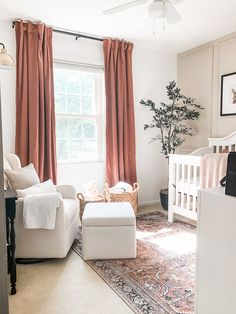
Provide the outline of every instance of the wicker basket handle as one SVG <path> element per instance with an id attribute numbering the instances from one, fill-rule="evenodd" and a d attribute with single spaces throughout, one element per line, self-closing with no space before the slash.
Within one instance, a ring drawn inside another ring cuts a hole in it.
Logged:
<path id="1" fill-rule="evenodd" d="M 82 193 L 78 193 L 77 195 L 78 199 L 84 202 L 85 200 L 84 195 Z"/>
<path id="2" fill-rule="evenodd" d="M 110 197 L 109 184 L 107 183 L 105 183 L 104 192 L 103 191 L 106 201 L 109 202 L 110 201 Z"/>
<path id="3" fill-rule="evenodd" d="M 98 198 L 104 199 L 104 195 L 102 194 L 98 194 Z"/>
<path id="4" fill-rule="evenodd" d="M 107 183 L 105 183 L 105 190 L 109 190 L 109 184 Z"/>
<path id="5" fill-rule="evenodd" d="M 138 191 L 140 186 L 139 185 L 137 182 L 133 184 L 133 192 L 134 192 Z M 109 191 L 109 187 L 108 183 L 105 183 L 105 187 L 104 192 L 108 194 L 111 193 Z"/>
<path id="6" fill-rule="evenodd" d="M 140 187 L 138 183 L 134 183 L 133 186 L 134 191 L 133 189 L 134 193 L 135 192 L 139 190 L 139 186 Z"/>

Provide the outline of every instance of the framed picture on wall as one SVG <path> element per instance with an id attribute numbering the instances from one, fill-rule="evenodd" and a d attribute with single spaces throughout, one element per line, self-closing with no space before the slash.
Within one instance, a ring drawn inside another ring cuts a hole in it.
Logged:
<path id="1" fill-rule="evenodd" d="M 221 108 L 220 115 L 223 116 L 232 115 L 236 115 L 236 72 L 224 75 L 221 76 Z"/>

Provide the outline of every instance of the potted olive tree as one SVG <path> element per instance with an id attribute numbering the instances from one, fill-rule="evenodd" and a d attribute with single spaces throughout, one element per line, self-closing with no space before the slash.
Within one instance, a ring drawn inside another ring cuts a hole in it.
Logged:
<path id="1" fill-rule="evenodd" d="M 171 81 L 166 87 L 167 94 L 169 101 L 168 103 L 161 102 L 158 108 L 153 101 L 149 99 L 147 101 L 141 100 L 141 104 L 149 108 L 153 115 L 153 118 L 150 124 L 144 124 L 144 130 L 152 128 L 156 128 L 160 131 L 158 135 L 151 139 L 151 142 L 158 140 L 161 144 L 161 153 L 163 153 L 168 160 L 168 154 L 174 153 L 179 146 L 185 141 L 185 136 L 190 136 L 194 135 L 192 128 L 188 127 L 186 124 L 187 121 L 192 120 L 197 120 L 200 115 L 200 110 L 203 109 L 200 105 L 196 104 L 195 99 L 186 96 L 182 94 L 175 81 Z M 168 209 L 168 188 L 160 190 L 160 197 L 163 208 Z"/>

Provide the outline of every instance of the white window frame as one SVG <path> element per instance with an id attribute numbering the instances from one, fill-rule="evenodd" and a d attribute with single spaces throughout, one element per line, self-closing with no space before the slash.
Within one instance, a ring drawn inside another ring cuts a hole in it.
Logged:
<path id="1" fill-rule="evenodd" d="M 54 68 L 59 69 L 72 70 L 86 72 L 101 73 L 104 79 L 97 80 L 96 84 L 99 85 L 95 89 L 98 93 L 95 98 L 98 102 L 96 105 L 97 112 L 93 115 L 88 115 L 73 113 L 55 113 L 56 117 L 69 118 L 96 119 L 97 125 L 97 158 L 89 160 L 57 160 L 58 165 L 76 164 L 99 163 L 103 163 L 105 158 L 105 147 L 104 143 L 105 135 L 105 105 L 104 107 L 105 99 L 104 74 L 104 67 L 101 65 L 96 65 L 85 63 L 72 62 L 68 61 L 60 60 L 54 60 Z"/>

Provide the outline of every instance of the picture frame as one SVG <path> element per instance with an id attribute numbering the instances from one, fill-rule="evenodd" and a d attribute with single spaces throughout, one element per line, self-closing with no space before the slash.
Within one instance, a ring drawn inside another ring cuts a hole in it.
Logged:
<path id="1" fill-rule="evenodd" d="M 227 116 L 236 115 L 236 71 L 232 73 L 226 74 L 221 76 L 221 101 L 220 116 Z"/>

